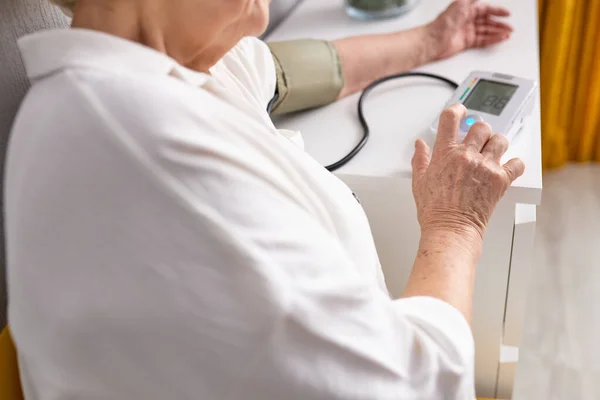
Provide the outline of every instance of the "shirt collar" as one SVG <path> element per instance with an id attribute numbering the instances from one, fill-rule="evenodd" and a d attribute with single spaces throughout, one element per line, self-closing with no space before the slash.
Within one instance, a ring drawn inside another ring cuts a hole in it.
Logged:
<path id="1" fill-rule="evenodd" d="M 19 39 L 19 45 L 28 75 L 31 80 L 36 80 L 65 68 L 75 67 L 108 69 L 112 71 L 129 71 L 137 74 L 160 75 L 171 75 L 195 85 L 202 85 L 208 80 L 208 75 L 191 70 L 180 65 L 172 58 L 149 47 L 112 35 L 96 31 L 74 28 L 41 31 Z"/>

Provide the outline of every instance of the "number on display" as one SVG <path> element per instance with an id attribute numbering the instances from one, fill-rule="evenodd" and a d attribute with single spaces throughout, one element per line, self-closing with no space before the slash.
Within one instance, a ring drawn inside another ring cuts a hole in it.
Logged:
<path id="1" fill-rule="evenodd" d="M 492 107 L 496 109 L 501 110 L 505 107 L 509 99 L 509 98 L 506 97 L 502 98 L 498 98 L 500 97 L 493 95 L 489 95 L 491 96 L 488 96 L 483 104 L 483 106 L 488 107 Z"/>

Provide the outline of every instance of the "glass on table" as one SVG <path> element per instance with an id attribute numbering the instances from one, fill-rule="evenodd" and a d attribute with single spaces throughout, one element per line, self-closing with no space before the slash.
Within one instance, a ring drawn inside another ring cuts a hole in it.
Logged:
<path id="1" fill-rule="evenodd" d="M 345 0 L 346 12 L 352 17 L 359 19 L 380 19 L 396 17 L 405 13 L 413 9 L 420 0 Z"/>

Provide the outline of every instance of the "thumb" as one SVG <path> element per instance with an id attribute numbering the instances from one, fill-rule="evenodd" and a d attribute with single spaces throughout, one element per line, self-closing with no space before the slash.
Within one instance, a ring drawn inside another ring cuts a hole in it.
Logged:
<path id="1" fill-rule="evenodd" d="M 422 139 L 418 139 L 415 143 L 415 151 L 414 155 L 412 159 L 413 181 L 420 179 L 425 173 L 430 163 L 430 148 Z"/>

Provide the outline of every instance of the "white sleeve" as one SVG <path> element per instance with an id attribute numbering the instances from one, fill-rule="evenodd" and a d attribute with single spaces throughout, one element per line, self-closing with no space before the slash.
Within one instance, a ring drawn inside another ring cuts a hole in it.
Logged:
<path id="1" fill-rule="evenodd" d="M 260 360 L 246 384 L 248 388 L 259 389 L 260 398 L 317 399 L 411 400 L 415 399 L 448 400 L 474 399 L 474 346 L 472 334 L 464 317 L 453 306 L 434 298 L 418 297 L 392 301 L 384 295 L 364 286 L 355 276 L 342 276 L 316 258 L 310 262 L 322 269 L 320 273 L 294 274 L 292 302 L 286 315 L 271 334 Z M 341 258 L 333 262 L 344 263 L 349 261 Z"/>

